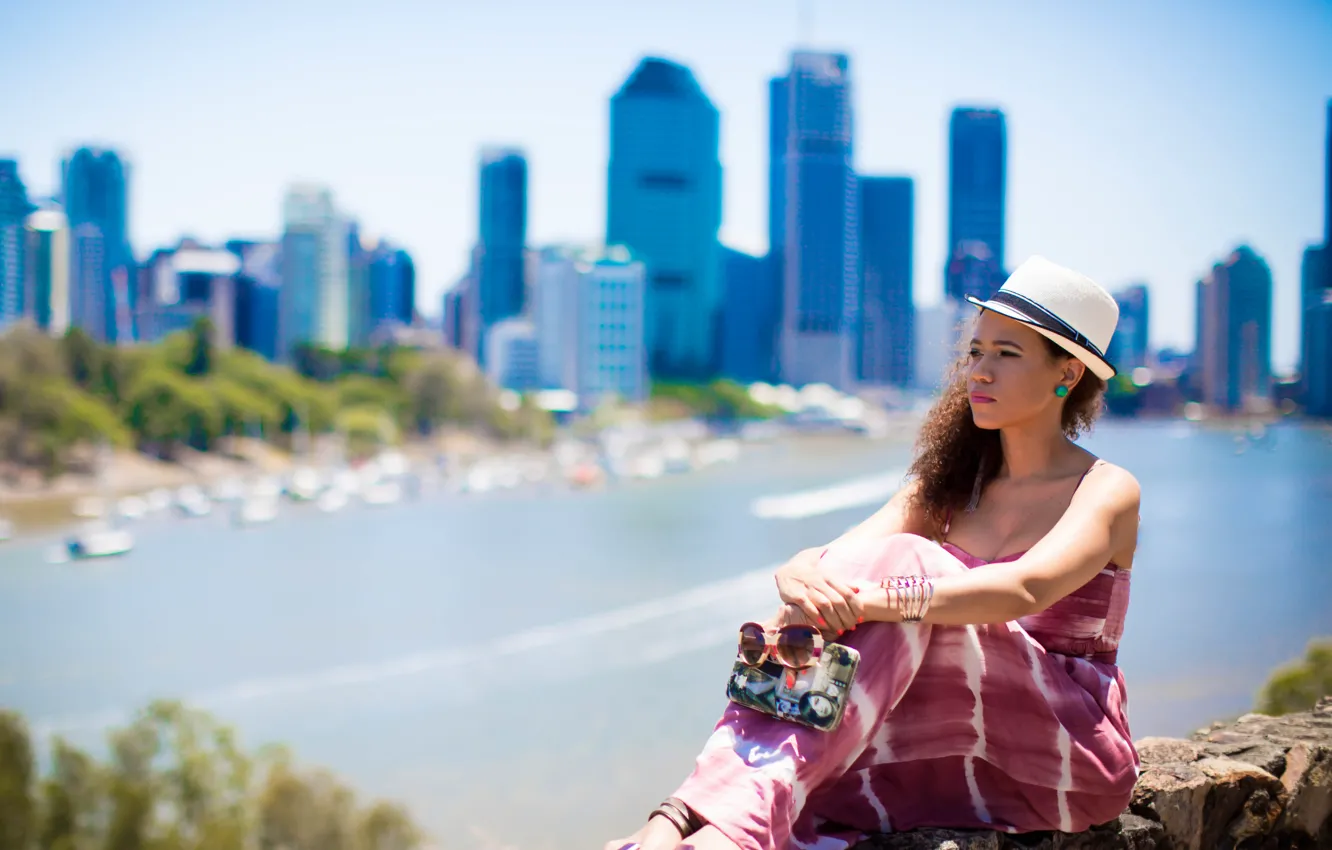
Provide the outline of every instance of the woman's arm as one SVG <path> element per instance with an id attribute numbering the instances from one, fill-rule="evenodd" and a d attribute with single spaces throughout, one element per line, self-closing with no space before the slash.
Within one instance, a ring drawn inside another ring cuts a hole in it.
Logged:
<path id="1" fill-rule="evenodd" d="M 900 532 L 926 533 L 924 514 L 917 506 L 914 497 L 917 485 L 913 482 L 893 496 L 882 508 L 826 546 L 816 547 L 801 551 L 777 571 L 776 580 L 779 594 L 783 602 L 797 607 L 813 622 L 835 634 L 852 629 L 867 616 L 856 589 L 819 569 L 820 554 L 830 546 L 851 541 L 879 539 Z"/>
<path id="2" fill-rule="evenodd" d="M 902 488 L 881 508 L 872 515 L 836 539 L 831 545 L 847 542 L 856 542 L 880 539 L 898 533 L 911 533 L 927 537 L 934 534 L 928 519 L 916 498 L 920 482 L 912 481 Z"/>
<path id="3" fill-rule="evenodd" d="M 1005 622 L 1040 612 L 1088 582 L 1119 554 L 1131 551 L 1136 543 L 1140 490 L 1136 479 L 1124 469 L 1107 464 L 1092 471 L 1077 490 L 1070 505 L 1054 528 L 1024 555 L 1013 562 L 980 566 L 960 575 L 934 579 L 934 593 L 923 622 L 944 625 L 959 625 Z M 882 587 L 861 587 L 859 594 L 867 620 L 895 622 L 902 620 L 893 598 Z"/>

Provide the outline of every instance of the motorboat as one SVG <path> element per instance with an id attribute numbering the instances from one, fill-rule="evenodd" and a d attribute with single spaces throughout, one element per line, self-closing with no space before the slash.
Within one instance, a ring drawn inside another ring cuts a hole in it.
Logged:
<path id="1" fill-rule="evenodd" d="M 252 494 L 236 504 L 232 514 L 233 524 L 237 526 L 248 526 L 267 523 L 273 521 L 278 516 L 278 498 L 272 494 Z"/>
<path id="2" fill-rule="evenodd" d="M 133 536 L 128 530 L 105 524 L 92 524 L 68 536 L 65 541 L 65 548 L 70 559 L 79 560 L 125 555 L 132 550 L 134 543 Z"/>

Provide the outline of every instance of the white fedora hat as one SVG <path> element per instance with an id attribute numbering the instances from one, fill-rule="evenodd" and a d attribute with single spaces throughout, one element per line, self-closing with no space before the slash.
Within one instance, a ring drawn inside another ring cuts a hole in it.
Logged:
<path id="1" fill-rule="evenodd" d="M 1104 355 L 1118 323 L 1119 305 L 1106 290 L 1086 276 L 1058 265 L 1040 256 L 1032 256 L 1018 267 L 991 299 L 984 301 L 968 295 L 967 300 L 977 306 L 1027 324 L 1082 361 L 1099 378 L 1106 381 L 1116 374 L 1115 368 Z"/>

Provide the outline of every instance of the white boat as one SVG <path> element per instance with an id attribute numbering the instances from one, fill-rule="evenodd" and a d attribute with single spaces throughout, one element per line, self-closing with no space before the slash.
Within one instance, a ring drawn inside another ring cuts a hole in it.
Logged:
<path id="1" fill-rule="evenodd" d="M 102 524 L 97 524 L 85 528 L 67 537 L 65 541 L 66 552 L 71 559 L 79 560 L 122 555 L 128 553 L 134 546 L 133 536 L 128 530 Z"/>
<path id="2" fill-rule="evenodd" d="M 365 504 L 375 506 L 384 506 L 400 502 L 402 495 L 402 489 L 399 483 L 395 481 L 380 481 L 363 488 L 361 498 Z"/>
<path id="3" fill-rule="evenodd" d="M 278 515 L 278 501 L 275 497 L 267 496 L 251 496 L 238 503 L 232 512 L 233 524 L 240 526 L 245 526 L 261 524 L 273 521 Z"/>
<path id="4" fill-rule="evenodd" d="M 358 493 L 363 483 L 356 471 L 349 469 L 341 469 L 335 473 L 333 477 L 332 488 L 341 490 L 349 494 L 353 494 Z"/>
<path id="5" fill-rule="evenodd" d="M 346 491 L 336 486 L 323 491 L 317 498 L 316 503 L 319 510 L 328 513 L 336 512 L 346 507 L 349 502 L 349 497 Z"/>
<path id="6" fill-rule="evenodd" d="M 193 486 L 186 486 L 180 488 L 176 495 L 176 507 L 183 516 L 196 518 L 207 516 L 211 513 L 212 503 L 208 497 L 200 488 Z"/>
<path id="7" fill-rule="evenodd" d="M 232 477 L 215 482 L 210 489 L 209 495 L 212 500 L 220 502 L 238 501 L 245 496 L 245 484 L 240 478 Z"/>
<path id="8" fill-rule="evenodd" d="M 13 523 L 6 519 L 0 519 L 0 542 L 7 541 L 12 538 L 14 531 Z"/>
<path id="9" fill-rule="evenodd" d="M 286 488 L 287 495 L 294 501 L 313 501 L 319 496 L 322 485 L 322 477 L 317 469 L 309 467 L 302 467 L 295 470 L 292 474 Z"/>
<path id="10" fill-rule="evenodd" d="M 673 438 L 666 441 L 662 448 L 665 471 L 669 474 L 679 474 L 691 471 L 693 464 L 689 445 L 685 440 L 678 438 Z"/>
<path id="11" fill-rule="evenodd" d="M 409 467 L 408 460 L 401 452 L 394 450 L 387 450 L 380 453 L 376 459 L 377 466 L 384 475 L 394 477 L 405 475 Z"/>
<path id="12" fill-rule="evenodd" d="M 282 493 L 284 488 L 281 480 L 274 476 L 262 476 L 256 480 L 249 489 L 248 498 L 272 499 L 276 500 Z"/>
<path id="13" fill-rule="evenodd" d="M 133 520 L 141 519 L 146 513 L 148 508 L 147 504 L 143 498 L 136 496 L 124 496 L 117 503 L 117 512 L 120 517 Z"/>
<path id="14" fill-rule="evenodd" d="M 707 467 L 717 464 L 734 462 L 738 459 L 740 452 L 740 447 L 737 441 L 729 439 L 718 439 L 698 446 L 695 450 L 694 456 L 696 465 L 700 467 Z"/>

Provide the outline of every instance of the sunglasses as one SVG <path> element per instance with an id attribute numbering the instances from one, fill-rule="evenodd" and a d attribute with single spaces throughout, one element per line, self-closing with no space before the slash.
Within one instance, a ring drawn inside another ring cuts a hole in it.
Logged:
<path id="1" fill-rule="evenodd" d="M 811 667 L 819 661 L 824 644 L 824 638 L 816 627 L 805 625 L 788 625 L 769 630 L 757 623 L 747 622 L 740 627 L 739 638 L 739 657 L 746 665 L 758 667 L 770 658 L 786 668 L 801 669 Z"/>

